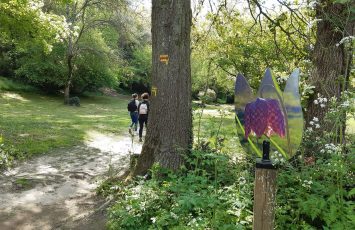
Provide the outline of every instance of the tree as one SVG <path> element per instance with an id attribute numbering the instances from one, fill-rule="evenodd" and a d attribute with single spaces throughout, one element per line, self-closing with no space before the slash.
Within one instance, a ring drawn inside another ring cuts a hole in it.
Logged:
<path id="1" fill-rule="evenodd" d="M 318 132 L 323 134 L 330 133 L 337 137 L 344 137 L 346 124 L 346 114 L 342 114 L 341 124 L 330 122 L 326 122 L 324 118 L 328 111 L 328 107 L 320 106 L 321 103 L 313 103 L 318 96 L 329 99 L 334 98 L 339 101 L 342 93 L 347 90 L 349 83 L 350 70 L 352 69 L 353 43 L 352 39 L 354 34 L 355 22 L 355 3 L 351 0 L 324 0 L 312 1 L 312 5 L 306 3 L 308 10 L 302 11 L 297 8 L 301 3 L 294 4 L 288 0 L 277 0 L 287 11 L 293 22 L 297 21 L 299 25 L 310 27 L 310 23 L 304 13 L 313 15 L 313 22 L 317 22 L 315 38 L 315 45 L 310 44 L 308 52 L 313 65 L 311 73 L 307 80 L 310 85 L 314 86 L 313 94 L 309 99 L 306 108 L 306 125 L 308 126 L 315 117 L 322 122 Z M 310 38 L 298 28 L 294 27 L 292 22 L 288 27 L 283 25 L 280 16 L 275 16 L 267 12 L 267 8 L 262 5 L 262 1 L 256 0 L 246 0 L 248 1 L 251 14 L 257 23 L 262 16 L 266 18 L 275 31 L 277 30 L 285 34 L 292 43 L 294 47 L 300 48 L 295 41 L 296 36 L 306 39 Z M 332 140 L 344 142 L 345 138 L 333 138 Z M 350 41 L 349 49 L 343 42 L 345 40 Z M 253 14 L 253 8 L 257 9 L 256 17 Z M 314 11 L 316 13 L 309 13 Z"/>
<path id="2" fill-rule="evenodd" d="M 139 85 L 146 89 L 149 83 L 151 71 L 151 42 L 149 20 L 135 8 L 135 2 L 127 0 L 109 0 L 99 1 L 95 0 L 55 1 L 34 1 L 30 0 L 12 1 L 7 0 L 0 3 L 0 26 L 0 74 L 8 77 L 17 78 L 25 82 L 39 87 L 49 92 L 55 92 L 66 89 L 66 102 L 70 93 L 81 93 L 87 90 L 96 90 L 101 87 L 113 87 L 118 86 L 129 87 Z"/>
<path id="3" fill-rule="evenodd" d="M 170 0 L 152 0 L 152 61 L 153 65 L 152 76 L 152 88 L 156 87 L 156 94 L 152 89 L 151 107 L 146 138 L 133 175 L 141 175 L 146 173 L 153 163 L 158 163 L 163 167 L 175 170 L 179 168 L 183 162 L 183 154 L 187 154 L 191 147 L 192 141 L 192 122 L 191 99 L 191 74 L 190 59 L 191 1 L 187 0 L 176 1 Z"/>
<path id="4" fill-rule="evenodd" d="M 67 74 L 66 81 L 64 87 L 64 103 L 67 104 L 69 103 L 70 91 L 74 75 L 74 64 L 75 60 L 79 53 L 79 42 L 82 36 L 88 31 L 93 28 L 93 22 L 88 18 L 91 16 L 88 12 L 90 6 L 95 5 L 100 3 L 94 0 L 85 0 L 83 1 L 75 1 L 66 3 L 65 15 L 68 25 L 69 23 L 70 32 L 66 41 L 67 52 L 66 56 L 67 70 Z"/>
<path id="5" fill-rule="evenodd" d="M 10 76 L 14 74 L 14 69 L 18 68 L 17 58 L 22 56 L 26 51 L 28 49 L 35 46 L 38 51 L 47 53 L 51 52 L 53 43 L 58 42 L 58 37 L 55 35 L 66 37 L 67 27 L 65 20 L 58 15 L 42 11 L 43 3 L 42 1 L 31 1 L 27 0 L 17 1 L 4 0 L 0 2 L 0 74 L 4 74 Z"/>
<path id="6" fill-rule="evenodd" d="M 316 5 L 316 17 L 318 21 L 315 47 L 312 55 L 312 59 L 314 66 L 314 70 L 309 82 L 315 86 L 315 93 L 307 108 L 307 113 L 306 120 L 307 124 L 315 117 L 322 121 L 327 112 L 327 108 L 323 109 L 319 104 L 312 103 L 318 94 L 322 97 L 330 98 L 333 97 L 340 99 L 342 92 L 348 89 L 353 52 L 353 47 L 351 44 L 348 51 L 345 44 L 340 42 L 346 37 L 354 35 L 355 25 L 355 3 L 352 1 L 319 0 Z M 334 123 L 328 124 L 323 123 L 322 130 L 332 132 L 342 137 L 345 137 L 346 118 L 346 114 L 343 114 L 343 124 L 334 125 Z M 336 141 L 345 141 L 339 139 Z"/>
<path id="7" fill-rule="evenodd" d="M 239 72 L 248 77 L 249 82 L 253 88 L 257 89 L 266 67 L 272 67 L 273 73 L 278 77 L 282 77 L 287 75 L 305 59 L 304 50 L 299 50 L 295 48 L 284 33 L 280 33 L 270 25 L 267 19 L 263 18 L 256 25 L 253 19 L 246 13 L 232 7 L 225 6 L 223 1 L 218 9 L 218 13 L 211 13 L 207 17 L 207 25 L 196 28 L 193 31 L 197 38 L 204 37 L 195 44 L 192 55 L 193 69 L 193 88 L 195 92 L 203 89 L 207 78 L 210 87 L 223 95 L 229 94 L 234 95 L 234 87 L 235 75 Z M 295 38 L 293 41 L 297 46 L 302 47 L 306 45 L 302 39 Z M 283 24 L 287 25 L 292 23 L 288 15 L 283 14 Z M 205 74 L 211 68 L 211 74 Z M 264 27 L 259 30 L 258 25 Z M 209 63 L 211 63 L 211 67 L 208 69 Z M 293 27 L 298 25 L 294 22 Z M 205 76 L 211 75 L 210 79 Z"/>

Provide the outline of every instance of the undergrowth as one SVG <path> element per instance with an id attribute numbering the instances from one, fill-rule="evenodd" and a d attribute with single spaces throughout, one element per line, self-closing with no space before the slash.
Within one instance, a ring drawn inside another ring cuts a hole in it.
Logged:
<path id="1" fill-rule="evenodd" d="M 116 196 L 117 202 L 109 210 L 108 229 L 252 229 L 253 186 L 254 180 L 253 165 L 250 161 L 236 162 L 228 155 L 210 152 L 193 151 L 187 159 L 187 164 L 176 172 L 167 171 L 156 165 L 151 169 L 151 179 L 138 178 L 128 184 L 113 181 L 101 187 L 101 191 Z M 291 163 L 287 163 L 280 168 L 277 180 L 278 185 L 275 224 L 275 229 L 350 229 L 355 225 L 354 208 L 354 200 L 355 196 L 353 167 L 354 157 L 334 154 L 321 158 L 313 165 L 304 165 L 302 160 L 296 159 Z"/>
<path id="2" fill-rule="evenodd" d="M 252 218 L 252 176 L 245 164 L 240 164 L 230 159 L 231 156 L 209 152 L 193 151 L 191 155 L 186 158 L 186 165 L 176 172 L 168 171 L 155 164 L 151 171 L 151 179 L 147 180 L 139 178 L 126 186 L 119 182 L 115 185 L 111 184 L 110 191 L 117 196 L 117 203 L 109 210 L 109 229 L 250 229 Z"/>
<path id="3" fill-rule="evenodd" d="M 24 154 L 13 146 L 12 145 L 8 145 L 3 143 L 3 139 L 0 135 L 0 172 L 5 169 L 11 166 L 12 166 L 15 161 L 15 160 L 19 160 L 24 159 Z"/>

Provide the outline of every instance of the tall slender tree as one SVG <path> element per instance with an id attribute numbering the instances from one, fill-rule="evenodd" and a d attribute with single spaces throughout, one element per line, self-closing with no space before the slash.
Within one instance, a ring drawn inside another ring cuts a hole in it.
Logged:
<path id="1" fill-rule="evenodd" d="M 191 147 L 192 139 L 192 122 L 191 99 L 191 77 L 190 56 L 191 4 L 191 0 L 152 0 L 152 62 L 153 66 L 152 77 L 152 84 L 151 103 L 149 115 L 147 133 L 143 148 L 136 167 L 132 174 L 137 175 L 141 175 L 146 173 L 153 163 L 158 163 L 163 167 L 169 168 L 174 170 L 180 167 L 183 162 L 183 154 L 187 154 Z"/>
<path id="2" fill-rule="evenodd" d="M 119 12 L 121 8 L 126 8 L 129 2 L 125 0 L 77 0 L 73 1 L 67 1 L 64 14 L 70 29 L 67 39 L 65 41 L 67 51 L 66 53 L 67 75 L 64 85 L 64 103 L 67 104 L 70 96 L 70 91 L 74 78 L 75 65 L 77 57 L 79 56 L 84 49 L 80 44 L 82 39 L 91 31 L 97 28 L 107 25 L 116 27 L 119 22 L 115 21 L 115 17 Z M 88 50 L 87 46 L 85 50 Z"/>

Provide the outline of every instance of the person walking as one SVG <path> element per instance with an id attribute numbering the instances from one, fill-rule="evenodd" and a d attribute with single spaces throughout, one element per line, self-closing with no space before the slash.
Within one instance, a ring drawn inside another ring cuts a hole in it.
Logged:
<path id="1" fill-rule="evenodd" d="M 139 103 L 138 107 L 138 111 L 139 129 L 139 141 L 142 142 L 142 138 L 144 123 L 147 128 L 148 115 L 149 111 L 149 103 L 148 98 L 149 100 L 149 94 L 147 93 L 143 93 L 141 97 L 142 97 L 143 101 Z"/>
<path id="2" fill-rule="evenodd" d="M 138 96 L 135 92 L 133 95 L 132 93 L 132 98 L 130 102 L 128 104 L 127 108 L 130 114 L 131 120 L 131 124 L 129 130 L 130 134 L 132 131 L 132 127 L 134 127 L 134 130 L 137 131 L 138 117 L 138 107 L 139 105 Z"/>

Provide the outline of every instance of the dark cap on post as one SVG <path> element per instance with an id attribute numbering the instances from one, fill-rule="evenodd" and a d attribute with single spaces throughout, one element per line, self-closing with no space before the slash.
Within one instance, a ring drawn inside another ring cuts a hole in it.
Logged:
<path id="1" fill-rule="evenodd" d="M 274 165 L 272 163 L 270 159 L 270 142 L 268 141 L 263 141 L 263 155 L 261 160 L 261 158 L 257 158 L 256 161 L 256 168 L 272 169 L 276 169 L 277 167 Z"/>

